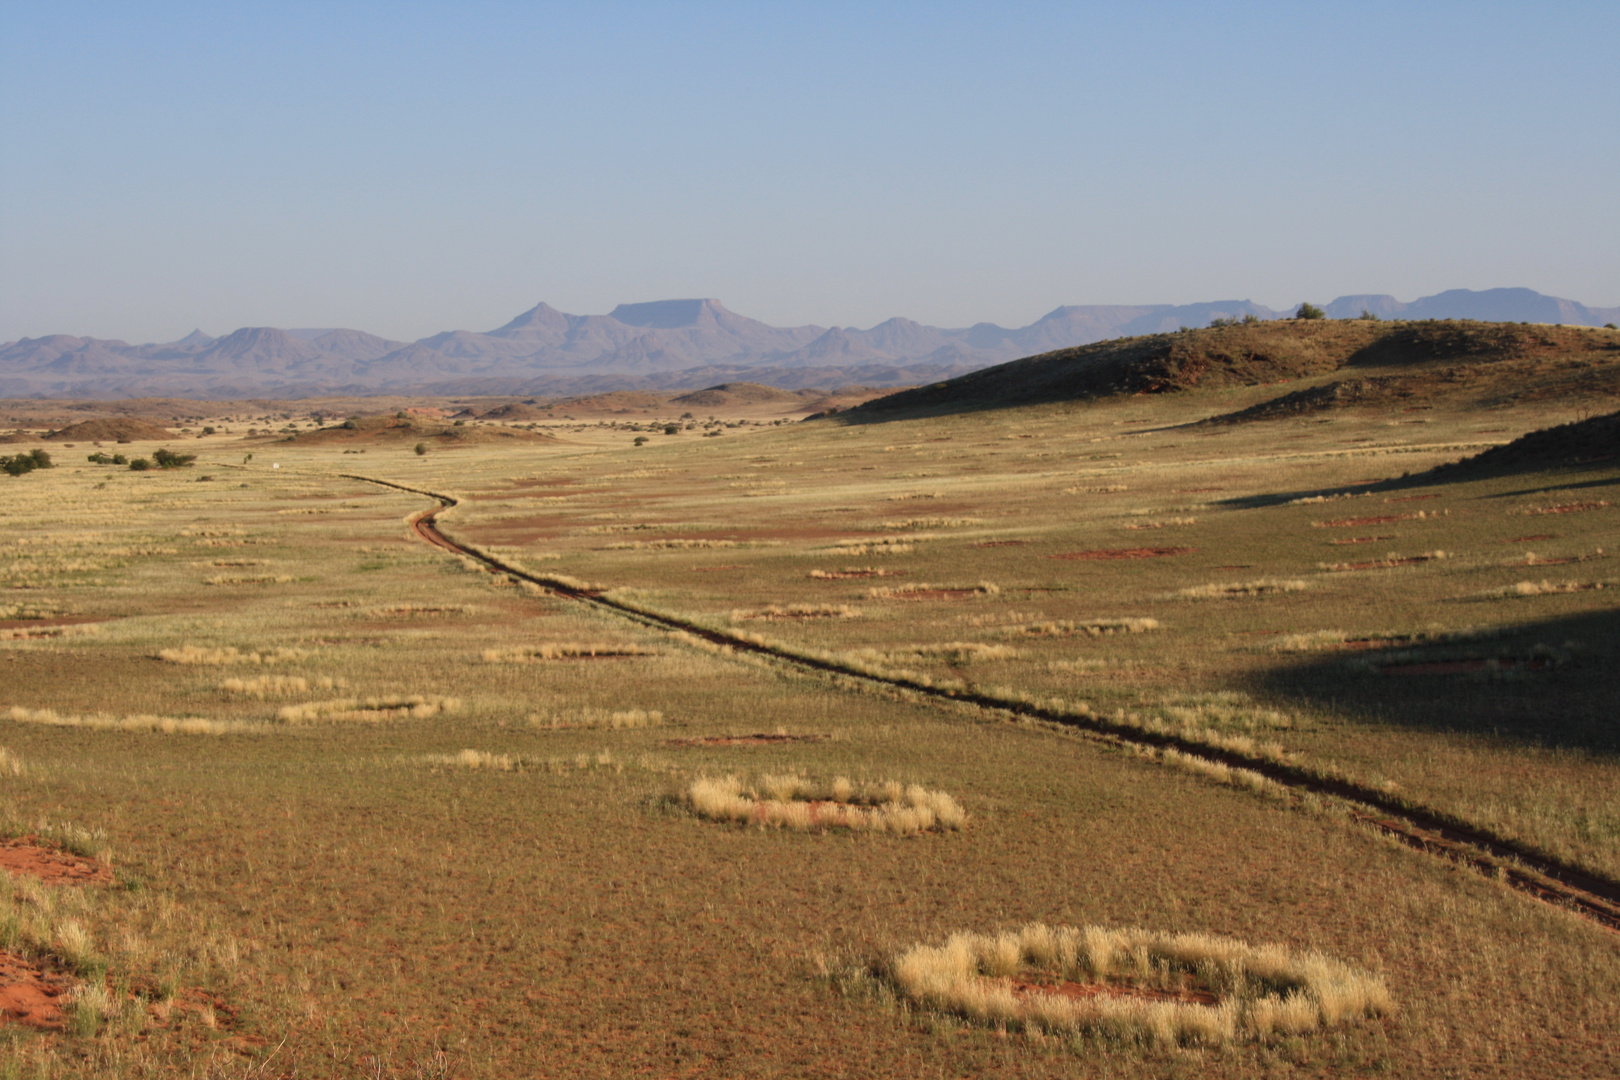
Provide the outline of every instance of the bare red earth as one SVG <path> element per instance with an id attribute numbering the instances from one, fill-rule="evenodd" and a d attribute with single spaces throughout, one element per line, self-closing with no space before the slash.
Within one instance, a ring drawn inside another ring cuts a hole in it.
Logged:
<path id="1" fill-rule="evenodd" d="M 1058 554 L 1047 557 L 1055 559 L 1078 561 L 1105 560 L 1126 560 L 1179 555 L 1197 551 L 1195 547 L 1134 547 L 1136 548 L 1102 549 Z"/>
<path id="2" fill-rule="evenodd" d="M 49 884 L 108 884 L 114 879 L 111 868 L 102 863 L 53 848 L 40 845 L 33 836 L 0 841 L 0 869 L 16 874 L 24 874 L 35 877 Z"/>
<path id="3" fill-rule="evenodd" d="M 0 951 L 0 1017 L 11 1022 L 43 1030 L 62 1031 L 65 1026 L 65 1017 L 58 1001 L 71 987 L 72 981 L 65 975 L 48 971 L 9 952 Z"/>

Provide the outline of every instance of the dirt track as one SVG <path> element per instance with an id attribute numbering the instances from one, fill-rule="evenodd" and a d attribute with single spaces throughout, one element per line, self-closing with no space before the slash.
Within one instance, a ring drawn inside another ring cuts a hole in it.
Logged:
<path id="1" fill-rule="evenodd" d="M 1578 914 L 1613 931 L 1620 931 L 1620 883 L 1599 877 L 1535 849 L 1429 808 L 1409 804 L 1382 791 L 1344 780 L 1317 775 L 1302 767 L 1220 749 L 1167 733 L 1141 731 L 1099 716 L 1076 716 L 1025 703 L 1000 700 L 968 691 L 944 690 L 898 677 L 873 675 L 826 660 L 736 638 L 668 615 L 650 614 L 604 596 L 597 591 L 570 586 L 544 576 L 527 573 L 446 536 L 436 525 L 437 514 L 458 504 L 453 497 L 363 476 L 343 474 L 346 478 L 433 498 L 440 505 L 411 518 L 411 528 L 425 542 L 482 564 L 488 571 L 537 584 L 557 595 L 585 603 L 660 630 L 685 632 L 738 651 L 754 653 L 794 667 L 890 687 L 953 702 L 1037 719 L 1077 729 L 1106 742 L 1171 749 L 1231 767 L 1251 770 L 1286 788 L 1295 800 L 1308 793 L 1347 801 L 1352 819 L 1425 853 L 1440 856 L 1550 904 Z"/>

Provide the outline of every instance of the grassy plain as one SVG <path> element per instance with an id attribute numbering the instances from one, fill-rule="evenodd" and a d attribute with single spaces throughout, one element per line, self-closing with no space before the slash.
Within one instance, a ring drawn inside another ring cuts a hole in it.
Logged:
<path id="1" fill-rule="evenodd" d="M 1330 806 L 1298 808 L 1048 726 L 878 691 L 666 635 L 487 573 L 414 539 L 404 522 L 431 501 L 342 476 L 361 475 L 456 496 L 443 531 L 532 570 L 589 582 L 637 605 L 888 670 L 1069 700 L 1279 749 L 1620 877 L 1613 547 L 1620 468 L 1360 489 L 1568 418 L 1570 406 L 1541 400 L 1504 409 L 1341 410 L 1235 426 L 1182 426 L 1277 395 L 1274 388 L 1236 388 L 1004 411 L 771 423 L 647 433 L 590 422 L 542 424 L 556 442 L 479 442 L 449 450 L 221 435 L 185 442 L 193 468 L 132 474 L 51 444 L 59 467 L 7 480 L 0 540 L 0 762 L 0 804 L 14 831 L 100 831 L 120 885 L 17 900 L 16 946 L 147 995 L 148 1005 L 113 1001 L 63 1034 L 0 1027 L 0 1076 L 674 1076 L 917 1076 L 1596 1075 L 1620 1069 L 1620 944 L 1611 932 L 1353 826 Z M 1383 978 L 1397 1010 L 1383 1018 L 1202 1048 L 1008 1031 L 903 1003 L 884 966 L 911 947 L 1038 923 L 1204 933 L 1323 954 Z M 795 774 L 810 784 L 896 782 L 949 793 L 968 815 L 962 830 L 893 833 L 768 829 L 702 819 L 682 799 L 696 780 Z M 726 742 L 755 732 L 807 738 Z"/>

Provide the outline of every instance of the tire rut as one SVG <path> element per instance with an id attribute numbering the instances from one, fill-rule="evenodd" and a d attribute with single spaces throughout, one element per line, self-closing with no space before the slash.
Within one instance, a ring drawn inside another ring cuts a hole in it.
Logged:
<path id="1" fill-rule="evenodd" d="M 1522 893 L 1588 919 L 1612 931 L 1620 932 L 1620 883 L 1598 876 L 1532 847 L 1429 808 L 1411 805 L 1382 791 L 1342 779 L 1320 776 L 1302 767 L 1214 747 L 1169 733 L 1137 730 L 1095 716 L 1087 717 L 967 691 L 946 690 L 900 678 L 853 670 L 836 663 L 737 638 L 673 616 L 653 614 L 612 599 L 593 589 L 573 586 L 524 571 L 445 535 L 434 520 L 440 512 L 459 504 L 450 496 L 356 474 L 339 474 L 345 478 L 435 499 L 440 505 L 410 518 L 411 530 L 426 543 L 482 564 L 487 570 L 534 583 L 555 594 L 619 615 L 655 629 L 683 632 L 737 651 L 759 655 L 787 665 L 919 694 L 950 702 L 1028 717 L 1075 729 L 1117 744 L 1174 750 L 1231 767 L 1249 770 L 1289 790 L 1294 800 L 1306 794 L 1329 796 L 1350 803 L 1350 818 L 1419 851 L 1440 857 L 1494 879 Z"/>

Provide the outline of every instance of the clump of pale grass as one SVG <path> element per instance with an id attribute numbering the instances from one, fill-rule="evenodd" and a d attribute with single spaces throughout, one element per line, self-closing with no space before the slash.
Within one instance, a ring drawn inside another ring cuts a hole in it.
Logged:
<path id="1" fill-rule="evenodd" d="M 609 643 L 554 642 L 539 645 L 502 649 L 493 648 L 484 650 L 482 655 L 485 662 L 494 663 L 519 663 L 540 660 L 575 659 L 586 659 L 600 657 L 623 657 L 656 655 L 655 651 L 628 644 Z"/>
<path id="2" fill-rule="evenodd" d="M 901 994 L 916 1003 L 986 1023 L 1060 1035 L 1095 1035 L 1155 1044 L 1223 1045 L 1240 1038 L 1309 1032 L 1323 1026 L 1393 1013 L 1395 1006 L 1382 979 L 1315 952 L 1296 955 L 1278 946 L 1254 947 L 1234 939 L 1206 934 L 1033 924 L 996 935 L 956 933 L 941 946 L 915 945 L 891 959 L 888 970 Z M 1186 991 L 1190 984 L 1215 997 L 1214 1004 L 1132 995 L 1131 987 L 1173 994 Z M 1099 992 L 1086 996 L 1065 996 L 1053 985 L 1070 982 L 1098 986 Z"/>
<path id="3" fill-rule="evenodd" d="M 827 605 L 801 604 L 781 606 L 773 604 L 762 608 L 733 610 L 729 617 L 734 621 L 764 620 L 769 621 L 830 618 L 848 619 L 861 617 L 862 611 L 848 605 Z"/>
<path id="4" fill-rule="evenodd" d="M 310 684 L 306 677 L 278 675 L 264 675 L 248 678 L 229 678 L 220 683 L 220 690 L 227 693 L 263 699 L 268 696 L 276 696 L 308 692 Z M 319 689 L 333 689 L 337 684 L 332 677 L 321 677 L 315 681 Z"/>
<path id="5" fill-rule="evenodd" d="M 1246 582 L 1230 583 L 1214 583 L 1180 589 L 1172 595 L 1179 599 L 1209 599 L 1272 595 L 1304 591 L 1311 587 L 1310 582 L 1299 579 L 1276 579 L 1264 578 Z"/>
<path id="6" fill-rule="evenodd" d="M 1086 620 L 1045 620 L 1014 625 L 1003 628 L 1001 632 L 1010 636 L 1054 637 L 1083 636 L 1095 637 L 1123 633 L 1131 634 L 1148 632 L 1160 629 L 1161 625 L 1156 619 L 1137 617 Z"/>
<path id="7" fill-rule="evenodd" d="M 924 528 L 940 528 L 973 526 L 983 524 L 984 520 L 979 518 L 967 517 L 948 518 L 944 517 L 934 517 L 930 518 L 913 518 L 884 521 L 879 524 L 881 528 L 897 530 L 906 530 Z"/>
<path id="8" fill-rule="evenodd" d="M 204 579 L 203 584 L 215 586 L 288 584 L 295 580 L 292 575 L 259 575 L 253 576 L 217 575 Z"/>
<path id="9" fill-rule="evenodd" d="M 888 665 L 920 662 L 925 659 L 938 659 L 955 667 L 981 661 L 995 661 L 1018 658 L 1020 651 L 1010 646 L 989 644 L 978 642 L 955 641 L 939 643 L 915 644 L 894 647 L 888 650 L 868 649 L 855 650 L 843 654 L 846 659 L 865 664 Z"/>
<path id="10" fill-rule="evenodd" d="M 16 722 L 104 731 L 139 732 L 159 732 L 165 734 L 219 735 L 265 731 L 264 725 L 238 721 L 224 721 L 192 717 L 182 718 L 140 714 L 125 716 L 98 714 L 86 716 L 62 715 L 50 709 L 32 710 L 15 705 L 4 715 Z"/>
<path id="11" fill-rule="evenodd" d="M 1129 523 L 1124 526 L 1127 530 L 1151 530 L 1175 527 L 1193 526 L 1197 523 L 1195 518 L 1189 517 L 1173 517 L 1169 518 Z"/>
<path id="12" fill-rule="evenodd" d="M 24 772 L 23 760 L 6 747 L 0 746 L 0 775 L 7 775 L 18 776 Z"/>
<path id="13" fill-rule="evenodd" d="M 818 783 L 796 774 L 766 775 L 752 786 L 735 776 L 698 778 L 685 790 L 685 801 L 694 813 L 711 820 L 736 822 L 797 831 L 819 831 L 834 828 L 901 835 L 961 829 L 967 815 L 949 794 L 894 782 L 858 784 L 840 776 L 828 783 Z"/>
<path id="14" fill-rule="evenodd" d="M 93 635 L 99 634 L 102 629 L 101 624 L 91 623 L 31 627 L 0 628 L 0 641 L 22 641 Z"/>
<path id="15" fill-rule="evenodd" d="M 1539 582 L 1523 581 L 1504 587 L 1488 590 L 1475 595 L 1479 599 L 1521 598 L 1545 595 L 1562 594 L 1603 589 L 1613 583 L 1603 581 L 1583 582 L 1571 580 L 1552 582 L 1545 579 Z"/>
<path id="16" fill-rule="evenodd" d="M 1450 553 L 1443 550 L 1433 551 L 1404 556 L 1394 552 L 1388 553 L 1383 559 L 1346 563 L 1318 563 L 1318 569 L 1325 572 L 1338 572 L 1368 569 L 1387 568 L 1445 560 L 1450 557 Z"/>
<path id="17" fill-rule="evenodd" d="M 405 603 L 371 609 L 364 614 L 370 617 L 382 618 L 403 617 L 428 617 L 444 615 L 466 615 L 475 613 L 476 609 L 473 605 L 454 605 L 442 606 Z"/>
<path id="18" fill-rule="evenodd" d="M 167 662 L 185 665 L 226 666 L 238 664 L 273 664 L 306 659 L 310 655 L 302 649 L 282 647 L 264 651 L 239 651 L 235 647 L 209 648 L 187 644 L 177 649 L 162 649 L 157 654 L 158 658 Z"/>
<path id="19" fill-rule="evenodd" d="M 481 770 L 505 771 L 509 772 L 519 768 L 523 761 L 522 757 L 472 749 L 464 749 L 457 754 L 429 754 L 422 757 L 423 762 L 437 766 Z"/>
<path id="20" fill-rule="evenodd" d="M 318 722 L 380 722 L 389 720 L 424 719 L 459 710 L 461 701 L 453 697 L 426 697 L 422 695 L 338 699 L 285 706 L 278 710 L 276 719 L 287 724 L 300 724 Z"/>
<path id="21" fill-rule="evenodd" d="M 995 582 L 982 581 L 972 586 L 944 586 L 920 582 L 896 586 L 876 586 L 868 588 L 867 597 L 874 599 L 905 598 L 912 595 L 936 592 L 973 594 L 981 596 L 1000 595 L 1001 589 Z"/>
<path id="22" fill-rule="evenodd" d="M 561 730 L 577 728 L 605 728 L 615 730 L 634 729 L 661 726 L 665 720 L 662 711 L 637 709 L 623 710 L 583 709 L 576 712 L 560 714 L 531 714 L 525 720 L 530 727 L 548 730 Z"/>

